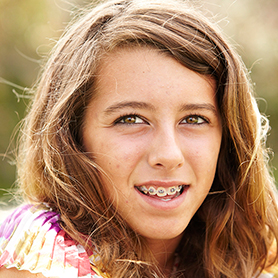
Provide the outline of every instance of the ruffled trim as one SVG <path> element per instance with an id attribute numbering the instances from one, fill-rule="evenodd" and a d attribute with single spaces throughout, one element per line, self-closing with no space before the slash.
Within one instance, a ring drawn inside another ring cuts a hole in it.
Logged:
<path id="1" fill-rule="evenodd" d="M 30 205 L 25 205 L 17 209 L 4 221 L 0 227 L 0 267 L 4 266 L 8 268 L 16 267 L 19 270 L 26 270 L 32 273 L 41 273 L 47 277 L 87 278 L 109 278 L 109 276 L 98 269 L 95 264 L 100 265 L 100 258 L 97 252 L 88 255 L 84 248 L 69 237 L 59 225 L 60 218 L 59 214 L 48 209 L 44 209 Z M 259 278 L 278 278 L 278 266 L 275 265 L 262 272 Z M 272 249 L 272 254 L 276 254 L 276 250 Z M 175 264 L 178 264 L 178 256 Z"/>
<path id="2" fill-rule="evenodd" d="M 97 255 L 93 254 L 89 257 L 84 248 L 80 244 L 76 244 L 59 226 L 60 215 L 50 210 L 43 210 L 31 205 L 26 205 L 15 210 L 4 222 L 0 228 L 0 265 L 9 268 L 15 267 L 20 270 L 27 270 L 33 273 L 41 273 L 47 277 L 88 278 L 105 278 L 107 277 L 96 269 L 96 267 L 91 265 L 89 261 L 96 261 Z"/>

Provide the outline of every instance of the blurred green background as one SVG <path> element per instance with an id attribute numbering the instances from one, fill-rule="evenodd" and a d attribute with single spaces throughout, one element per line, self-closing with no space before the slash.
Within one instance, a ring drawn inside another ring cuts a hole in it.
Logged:
<path id="1" fill-rule="evenodd" d="M 5 201 L 11 199 L 11 195 L 6 190 L 14 186 L 16 177 L 16 171 L 13 159 L 13 152 L 15 145 L 10 143 L 17 126 L 23 116 L 28 100 L 28 93 L 26 89 L 30 88 L 35 81 L 41 68 L 41 60 L 45 58 L 61 34 L 75 10 L 91 1 L 76 0 L 0 0 L 0 125 L 0 200 Z M 268 145 L 277 155 L 271 158 L 271 163 L 277 181 L 278 177 L 278 146 L 275 142 L 278 142 L 278 0 L 208 0 L 204 1 L 198 0 L 191 0 L 191 2 L 202 8 L 209 16 L 214 15 L 226 35 L 234 45 L 250 71 L 258 99 L 260 110 L 268 116 L 272 127 L 268 141 Z M 17 96 L 23 94 L 23 99 Z"/>

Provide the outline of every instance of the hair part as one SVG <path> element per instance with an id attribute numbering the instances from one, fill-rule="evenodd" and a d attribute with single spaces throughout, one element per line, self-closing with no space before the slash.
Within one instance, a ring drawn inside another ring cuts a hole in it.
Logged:
<path id="1" fill-rule="evenodd" d="M 22 134 L 18 170 L 21 190 L 28 200 L 35 203 L 45 203 L 61 214 L 61 225 L 70 236 L 90 248 L 81 234 L 89 235 L 94 245 L 101 250 L 101 263 L 113 278 L 128 277 L 162 277 L 154 266 L 152 257 L 143 239 L 128 227 L 104 194 L 100 173 L 105 174 L 83 149 L 82 142 L 82 124 L 87 105 L 95 95 L 98 68 L 104 56 L 120 47 L 152 47 L 170 55 L 186 67 L 200 74 L 213 76 L 217 83 L 216 95 L 223 125 L 223 136 L 216 176 L 210 193 L 190 223 L 186 230 L 178 251 L 181 255 L 181 261 L 175 277 L 206 277 L 221 278 L 250 277 L 267 265 L 269 247 L 278 236 L 277 211 L 274 193 L 274 184 L 267 165 L 267 154 L 265 144 L 268 122 L 258 111 L 252 88 L 247 71 L 240 58 L 222 36 L 216 27 L 187 3 L 178 1 L 148 0 L 114 0 L 102 4 L 84 13 L 71 24 L 54 49 L 37 86 L 32 106 L 25 120 Z"/>

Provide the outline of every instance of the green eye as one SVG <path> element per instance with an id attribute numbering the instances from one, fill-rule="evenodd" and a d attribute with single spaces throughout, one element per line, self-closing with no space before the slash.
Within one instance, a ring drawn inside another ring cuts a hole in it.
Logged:
<path id="1" fill-rule="evenodd" d="M 120 118 L 117 122 L 117 123 L 124 124 L 140 124 L 145 122 L 139 117 L 135 115 L 126 115 L 128 116 L 124 116 Z"/>
<path id="2" fill-rule="evenodd" d="M 132 124 L 136 123 L 136 117 L 134 116 L 126 116 L 128 117 L 124 117 L 122 120 L 123 123 Z"/>
<path id="3" fill-rule="evenodd" d="M 195 115 L 191 115 L 187 117 L 186 117 L 183 121 L 188 124 L 201 124 L 206 122 L 201 116 Z"/>

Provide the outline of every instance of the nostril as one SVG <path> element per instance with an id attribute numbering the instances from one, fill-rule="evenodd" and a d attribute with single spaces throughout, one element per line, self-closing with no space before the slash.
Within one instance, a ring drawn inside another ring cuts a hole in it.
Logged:
<path id="1" fill-rule="evenodd" d="M 151 146 L 150 151 L 148 154 L 148 162 L 150 166 L 159 169 L 171 170 L 181 168 L 184 162 L 184 157 L 183 153 L 182 148 L 179 147 L 180 143 L 179 145 L 174 138 L 167 140 L 163 140 L 163 142 L 154 142 Z"/>

